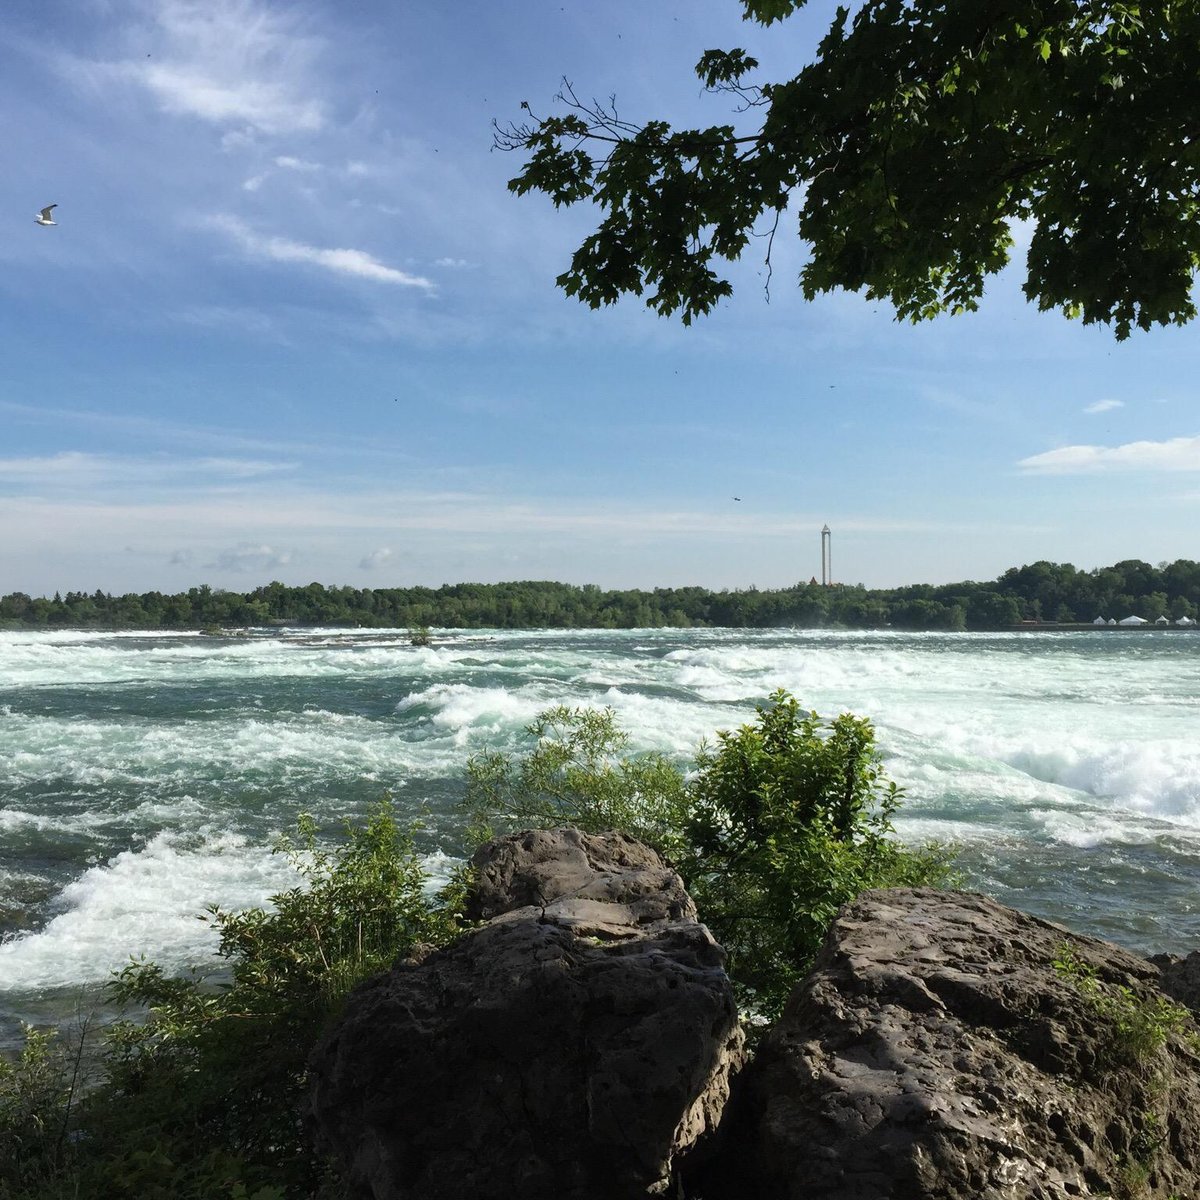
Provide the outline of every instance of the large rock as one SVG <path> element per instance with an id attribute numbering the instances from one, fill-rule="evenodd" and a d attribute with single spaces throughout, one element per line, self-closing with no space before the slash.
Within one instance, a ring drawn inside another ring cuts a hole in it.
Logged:
<path id="1" fill-rule="evenodd" d="M 721 950 L 700 923 L 678 877 L 652 851 L 620 834 L 589 836 L 570 829 L 516 834 L 485 846 L 475 860 L 480 882 L 471 907 L 492 917 L 486 926 L 417 964 L 403 964 L 355 990 L 338 1022 L 312 1056 L 313 1114 L 322 1140 L 337 1154 L 358 1194 L 380 1200 L 622 1200 L 670 1192 L 680 1161 L 715 1127 L 742 1056 L 742 1037 Z"/>
<path id="2" fill-rule="evenodd" d="M 1195 1032 L 1178 1028 L 1181 1015 L 1155 987 L 1159 973 L 1150 963 L 1109 944 L 1074 934 L 976 895 L 922 889 L 870 892 L 842 911 L 817 963 L 741 1078 L 726 1144 L 734 1146 L 720 1190 L 710 1185 L 704 1196 L 793 1200 L 1061 1200 L 1065 1197 L 1194 1197 L 1200 1195 L 1200 1094 Z"/>

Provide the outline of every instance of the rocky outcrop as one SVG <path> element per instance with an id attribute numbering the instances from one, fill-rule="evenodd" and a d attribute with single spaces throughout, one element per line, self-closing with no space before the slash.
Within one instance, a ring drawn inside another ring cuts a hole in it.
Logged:
<path id="1" fill-rule="evenodd" d="M 1195 1034 L 1156 988 L 1159 973 L 1148 961 L 975 895 L 922 889 L 870 892 L 842 911 L 815 966 L 741 1078 L 726 1141 L 733 1148 L 703 1196 L 742 1200 L 1061 1200 L 1065 1197 L 1191 1197 L 1200 1195 L 1200 1077 Z"/>
<path id="2" fill-rule="evenodd" d="M 568 829 L 516 834 L 483 847 L 475 860 L 479 880 L 470 907 L 489 922 L 451 947 L 377 977 L 353 992 L 340 1019 L 314 1053 L 312 1107 L 320 1137 L 342 1162 L 352 1186 L 372 1200 L 621 1200 L 670 1192 L 682 1156 L 693 1154 L 717 1123 L 742 1056 L 742 1037 L 721 950 L 701 924 L 679 878 L 648 848 L 620 834 L 590 836 Z"/>

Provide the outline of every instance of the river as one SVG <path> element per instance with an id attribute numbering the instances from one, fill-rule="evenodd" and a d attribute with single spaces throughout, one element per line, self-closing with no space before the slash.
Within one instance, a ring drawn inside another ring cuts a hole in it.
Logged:
<path id="1" fill-rule="evenodd" d="M 114 968 L 143 953 L 180 971 L 211 956 L 212 934 L 196 915 L 206 903 L 251 906 L 296 881 L 271 843 L 308 810 L 331 830 L 360 816 L 385 792 L 427 821 L 420 848 L 437 876 L 461 853 L 459 805 L 468 755 L 523 745 L 523 726 L 551 704 L 612 706 L 636 750 L 662 750 L 686 765 L 700 740 L 753 718 L 754 705 L 781 686 L 824 715 L 847 709 L 874 721 L 888 771 L 907 793 L 896 827 L 903 839 L 953 841 L 969 885 L 1019 907 L 1143 951 L 1186 952 L 1200 944 L 1200 633 L 1111 631 L 932 634 L 774 630 L 436 631 L 432 646 L 415 649 L 403 632 L 290 629 L 231 636 L 0 631 L 0 1042 L 11 1041 L 20 1020 L 49 1020 L 92 1001 Z"/>

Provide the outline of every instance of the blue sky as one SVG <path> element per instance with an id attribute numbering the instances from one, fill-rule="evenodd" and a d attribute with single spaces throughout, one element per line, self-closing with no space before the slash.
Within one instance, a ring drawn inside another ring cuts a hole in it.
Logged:
<path id="1" fill-rule="evenodd" d="M 549 111 L 564 74 L 584 96 L 616 96 L 623 117 L 726 121 L 726 101 L 702 96 L 690 68 L 706 47 L 744 45 L 779 72 L 802 62 L 833 5 L 816 0 L 800 18 L 768 31 L 741 23 L 734 0 L 371 2 L 232 0 L 9 0 L 0 32 L 0 123 L 6 151 L 0 203 L 0 591 L 182 589 L 202 582 L 243 591 L 270 580 L 375 586 L 544 578 L 612 586 L 783 586 L 819 572 L 819 528 L 832 526 L 835 577 L 874 586 L 988 577 L 1040 557 L 1091 568 L 1125 558 L 1198 557 L 1200 428 L 1195 397 L 1200 328 L 1139 333 L 1126 342 L 1025 305 L 1016 276 L 997 279 L 978 314 L 912 327 L 854 294 L 804 303 L 794 285 L 805 247 L 784 233 L 777 238 L 769 303 L 756 258 L 732 268 L 735 297 L 691 329 L 650 314 L 635 298 L 597 314 L 559 293 L 553 281 L 588 228 L 588 213 L 505 191 L 520 160 L 491 149 L 491 120 Z M 54 229 L 32 218 L 56 202 Z"/>

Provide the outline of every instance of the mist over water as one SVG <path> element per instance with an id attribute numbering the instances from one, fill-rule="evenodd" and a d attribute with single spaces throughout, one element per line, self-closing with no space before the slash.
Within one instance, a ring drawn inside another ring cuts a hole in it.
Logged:
<path id="1" fill-rule="evenodd" d="M 212 934 L 195 915 L 210 901 L 230 908 L 260 903 L 296 879 L 271 844 L 309 810 L 332 832 L 390 791 L 404 809 L 427 817 L 422 849 L 439 872 L 460 852 L 458 803 L 469 754 L 521 745 L 523 726 L 552 704 L 612 706 L 637 750 L 658 749 L 688 762 L 701 739 L 751 719 L 754 704 L 781 686 L 824 715 L 847 709 L 874 720 L 890 774 L 907 790 L 897 830 L 906 838 L 956 841 L 969 884 L 1012 904 L 1143 951 L 1185 952 L 1200 944 L 1200 634 L 1169 632 L 938 634 L 723 630 L 451 632 L 418 650 L 400 632 L 285 630 L 237 638 L 83 633 L 0 633 L 0 1042 L 23 1019 L 63 1013 L 80 990 L 94 992 L 130 955 L 144 954 L 179 968 L 206 961 Z"/>

